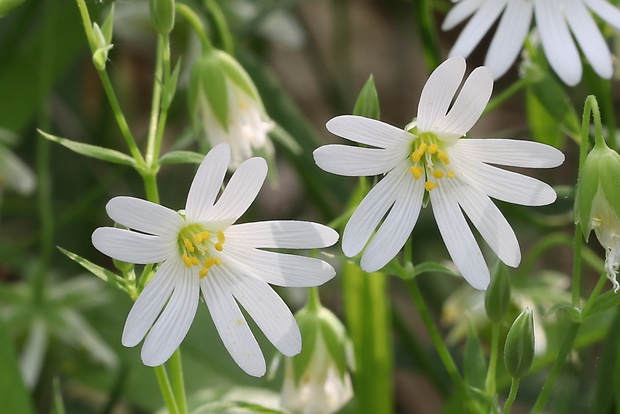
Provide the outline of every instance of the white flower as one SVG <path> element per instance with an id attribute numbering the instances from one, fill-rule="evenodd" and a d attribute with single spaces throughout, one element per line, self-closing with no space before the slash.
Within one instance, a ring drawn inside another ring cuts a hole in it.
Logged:
<path id="1" fill-rule="evenodd" d="M 316 164 L 325 171 L 347 176 L 385 175 L 361 202 L 345 227 L 342 243 L 343 252 L 349 257 L 355 256 L 365 248 L 360 267 L 369 272 L 381 269 L 398 253 L 408 238 L 417 220 L 426 195 L 430 197 L 435 218 L 449 253 L 460 272 L 474 288 L 485 290 L 490 280 L 489 272 L 477 243 L 463 215 L 463 210 L 499 258 L 509 266 L 516 267 L 520 261 L 520 251 L 514 231 L 489 197 L 512 203 L 532 206 L 545 205 L 554 201 L 557 195 L 550 186 L 535 179 L 489 165 L 493 164 L 520 167 L 548 168 L 560 165 L 565 158 L 561 152 L 549 146 L 533 142 L 501 139 L 461 139 L 480 117 L 491 95 L 493 81 L 489 68 L 477 67 L 466 81 L 452 107 L 448 110 L 465 73 L 465 60 L 460 57 L 453 57 L 444 62 L 431 74 L 421 94 L 417 120 L 402 130 L 379 121 L 355 116 L 339 116 L 326 123 L 329 131 L 346 139 L 376 148 L 368 148 L 340 145 L 327 145 L 314 150 Z"/>
<path id="2" fill-rule="evenodd" d="M 565 83 L 572 86 L 580 81 L 582 74 L 582 67 L 579 52 L 575 44 L 575 39 L 582 52 L 598 75 L 607 79 L 613 74 L 611 54 L 604 38 L 588 9 L 615 28 L 620 30 L 620 9 L 605 0 L 455 0 L 458 4 L 450 11 L 443 22 L 442 29 L 449 30 L 473 15 L 450 52 L 451 56 L 457 55 L 468 56 L 498 18 L 502 15 L 495 35 L 488 50 L 485 63 L 491 70 L 496 79 L 502 76 L 510 67 L 518 56 L 530 27 L 531 19 L 534 14 L 544 51 L 552 68 Z"/>
<path id="3" fill-rule="evenodd" d="M 127 318 L 122 337 L 123 346 L 136 346 L 146 336 L 141 355 L 145 365 L 156 366 L 165 362 L 178 347 L 188 331 L 196 312 L 201 292 L 224 344 L 237 364 L 250 375 L 261 376 L 265 371 L 265 362 L 260 349 L 237 303 L 241 304 L 270 341 L 285 355 L 290 356 L 300 352 L 301 340 L 299 329 L 288 307 L 268 284 L 303 287 L 319 285 L 334 277 L 335 271 L 330 265 L 319 259 L 261 250 L 279 248 L 308 249 L 330 246 L 337 241 L 338 235 L 334 230 L 319 224 L 297 221 L 271 221 L 233 225 L 248 208 L 258 193 L 267 173 L 266 162 L 261 158 L 252 158 L 241 164 L 216 202 L 230 158 L 228 145 L 219 145 L 209 152 L 200 166 L 191 186 L 184 212 L 177 212 L 157 204 L 131 197 L 115 197 L 107 204 L 106 210 L 114 221 L 131 229 L 105 227 L 96 229 L 92 236 L 94 247 L 117 260 L 139 264 L 160 263 L 159 267 L 136 301 Z"/>

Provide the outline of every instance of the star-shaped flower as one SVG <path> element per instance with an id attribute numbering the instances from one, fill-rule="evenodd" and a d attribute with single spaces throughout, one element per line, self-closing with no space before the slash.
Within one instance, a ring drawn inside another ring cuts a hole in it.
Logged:
<path id="1" fill-rule="evenodd" d="M 284 302 L 268 284 L 292 287 L 320 286 L 336 274 L 330 264 L 318 259 L 263 250 L 276 248 L 311 249 L 330 246 L 338 240 L 338 234 L 330 228 L 316 223 L 297 221 L 270 221 L 241 224 L 234 224 L 254 200 L 267 174 L 267 163 L 261 158 L 251 158 L 240 165 L 216 202 L 229 162 L 231 153 L 227 144 L 220 144 L 210 151 L 201 164 L 190 188 L 185 210 L 178 212 L 148 201 L 130 197 L 114 197 L 105 207 L 112 220 L 130 229 L 106 227 L 96 229 L 92 237 L 94 246 L 106 255 L 122 261 L 139 264 L 159 263 L 159 267 L 134 304 L 127 318 L 122 337 L 123 346 L 134 347 L 146 336 L 141 355 L 145 365 L 156 366 L 164 363 L 181 344 L 195 316 L 201 292 L 224 344 L 237 364 L 250 375 L 261 376 L 265 371 L 265 362 L 260 349 L 237 303 L 241 304 L 270 341 L 285 355 L 291 356 L 301 352 L 301 339 L 299 329 L 292 314 Z"/>
<path id="2" fill-rule="evenodd" d="M 533 142 L 501 139 L 461 139 L 480 117 L 491 95 L 493 82 L 490 70 L 485 67 L 476 68 L 467 79 L 454 103 L 450 106 L 465 73 L 465 60 L 455 56 L 441 64 L 431 75 L 423 89 L 418 106 L 418 118 L 403 130 L 376 120 L 355 116 L 339 116 L 327 122 L 327 129 L 344 138 L 373 148 L 359 147 L 333 144 L 320 147 L 313 153 L 317 165 L 325 171 L 346 176 L 362 176 L 385 175 L 364 198 L 345 227 L 342 243 L 343 252 L 350 258 L 364 250 L 360 266 L 368 273 L 380 269 L 396 256 L 407 240 L 418 218 L 426 193 L 430 198 L 434 215 L 445 244 L 455 264 L 465 278 L 475 289 L 486 289 L 490 276 L 482 254 L 464 217 L 463 211 L 500 259 L 509 266 L 516 267 L 520 261 L 520 251 L 514 231 L 489 197 L 512 203 L 531 206 L 545 205 L 553 202 L 557 196 L 550 186 L 535 179 L 498 168 L 489 164 L 523 167 L 545 168 L 559 166 L 565 158 L 561 152 L 549 146 Z"/>
<path id="3" fill-rule="evenodd" d="M 520 52 L 534 15 L 544 51 L 552 68 L 565 83 L 572 86 L 580 81 L 582 74 L 582 67 L 579 52 L 575 44 L 575 39 L 582 52 L 598 75 L 607 79 L 613 75 L 612 60 L 607 44 L 589 10 L 613 27 L 620 30 L 620 9 L 605 0 L 455 0 L 456 4 L 446 17 L 442 26 L 442 30 L 450 30 L 473 15 L 450 52 L 451 56 L 455 55 L 468 56 L 498 18 L 502 15 L 497 30 L 488 50 L 485 63 L 492 71 L 495 78 L 501 77 L 511 66 Z"/>

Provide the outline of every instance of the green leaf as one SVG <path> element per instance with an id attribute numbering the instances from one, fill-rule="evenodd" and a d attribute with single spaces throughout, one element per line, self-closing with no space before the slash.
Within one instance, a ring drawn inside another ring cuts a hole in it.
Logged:
<path id="1" fill-rule="evenodd" d="M 17 358 L 13 349 L 10 339 L 3 321 L 0 318 L 0 367 L 2 367 L 2 375 L 0 375 L 0 406 L 3 412 L 12 413 L 29 414 L 34 413 L 26 388 L 24 386 L 17 363 Z"/>
<path id="2" fill-rule="evenodd" d="M 532 136 L 536 141 L 550 145 L 557 148 L 562 148 L 564 135 L 560 127 L 562 125 L 550 114 L 529 87 L 526 92 L 526 109 L 528 122 Z"/>
<path id="3" fill-rule="evenodd" d="M 377 91 L 375 87 L 373 76 L 371 74 L 370 76 L 362 88 L 354 106 L 353 114 L 378 120 L 380 117 L 380 106 Z"/>
<path id="4" fill-rule="evenodd" d="M 557 303 L 549 309 L 549 310 L 543 317 L 545 318 L 551 315 L 560 310 L 564 310 L 568 312 L 573 322 L 578 322 L 582 320 L 582 316 L 580 310 L 575 308 L 571 303 Z"/>
<path id="5" fill-rule="evenodd" d="M 279 142 L 281 144 L 293 154 L 297 156 L 301 155 L 303 152 L 302 148 L 292 135 L 278 124 L 276 124 L 274 128 L 269 132 L 269 136 L 275 141 Z"/>
<path id="6" fill-rule="evenodd" d="M 159 161 L 160 164 L 200 164 L 206 155 L 195 152 L 178 150 L 180 151 L 173 151 L 169 152 L 161 157 Z"/>
<path id="7" fill-rule="evenodd" d="M 594 304 L 590 310 L 587 315 L 584 315 L 585 319 L 595 315 L 606 311 L 619 305 L 620 305 L 620 294 L 616 293 L 612 290 L 610 290 L 599 296 L 596 300 Z"/>
<path id="8" fill-rule="evenodd" d="M 464 360 L 464 378 L 467 384 L 472 388 L 485 389 L 486 371 L 487 369 L 485 356 L 476 330 L 472 320 L 468 317 L 468 333 L 465 345 Z"/>
<path id="9" fill-rule="evenodd" d="M 101 30 L 107 45 L 109 45 L 112 43 L 113 25 L 114 20 L 115 2 L 112 2 L 110 11 L 101 28 Z"/>
<path id="10" fill-rule="evenodd" d="M 82 143 L 59 137 L 46 133 L 40 130 L 37 131 L 46 138 L 54 142 L 58 143 L 71 150 L 79 154 L 89 157 L 94 158 L 113 163 L 134 166 L 132 167 L 137 168 L 136 161 L 131 157 L 118 151 L 94 145 Z"/>
<path id="11" fill-rule="evenodd" d="M 443 265 L 433 262 L 425 262 L 415 266 L 411 277 L 415 277 L 423 273 L 436 272 L 448 274 L 454 276 L 459 276 L 453 270 Z"/>
<path id="12" fill-rule="evenodd" d="M 112 272 L 102 267 L 95 264 L 80 256 L 62 248 L 58 247 L 60 251 L 72 260 L 79 264 L 90 272 L 104 281 L 126 292 L 126 287 L 124 279 L 120 277 Z"/>
<path id="13" fill-rule="evenodd" d="M 167 82 L 163 87 L 162 105 L 162 109 L 167 110 L 170 106 L 176 93 L 178 81 L 181 65 L 181 59 L 179 59 L 176 64 Z"/>

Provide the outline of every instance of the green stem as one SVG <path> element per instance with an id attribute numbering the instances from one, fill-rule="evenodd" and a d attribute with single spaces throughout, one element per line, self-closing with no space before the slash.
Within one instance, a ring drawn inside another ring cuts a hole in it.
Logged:
<path id="1" fill-rule="evenodd" d="M 306 307 L 309 310 L 314 312 L 318 311 L 321 307 L 321 303 L 320 298 L 318 287 L 310 287 L 308 290 L 308 298 L 307 302 Z"/>
<path id="2" fill-rule="evenodd" d="M 170 366 L 172 381 L 172 387 L 179 413 L 184 414 L 188 413 L 184 381 L 183 371 L 180 348 L 175 351 L 170 360 Z"/>
<path id="3" fill-rule="evenodd" d="M 166 406 L 170 414 L 181 414 L 178 407 L 175 397 L 174 392 L 171 386 L 166 369 L 164 365 L 161 365 L 154 368 L 162 396 L 164 400 Z"/>
<path id="4" fill-rule="evenodd" d="M 137 162 L 140 167 L 144 166 L 145 162 L 126 121 L 108 75 L 105 70 L 97 70 L 101 81 L 113 111 L 116 121 L 129 149 L 131 154 Z M 94 54 L 96 50 L 96 44 L 94 40 L 94 35 L 92 29 L 92 23 L 84 0 L 77 0 L 78 6 L 85 30 L 91 52 Z"/>
<path id="5" fill-rule="evenodd" d="M 490 100 L 485 109 L 483 113 L 483 116 L 491 112 L 521 90 L 527 85 L 527 81 L 525 78 L 521 78 L 507 88 L 494 98 Z"/>
<path id="6" fill-rule="evenodd" d="M 532 410 L 532 414 L 541 413 L 545 407 L 550 396 L 554 388 L 555 383 L 562 369 L 575 340 L 581 324 L 577 322 L 572 322 L 562 341 L 555 360 L 553 364 L 550 372 L 544 384 Z"/>
<path id="7" fill-rule="evenodd" d="M 464 393 L 466 389 L 465 384 L 451 355 L 442 339 L 426 305 L 419 289 L 414 279 L 409 279 L 404 282 L 406 282 L 409 292 L 435 347 L 444 366 L 455 384 Z"/>
<path id="8" fill-rule="evenodd" d="M 142 175 L 143 182 L 145 187 L 146 195 L 147 200 L 151 201 L 155 203 L 159 203 L 159 194 L 156 176 L 156 171 L 144 173 Z"/>
<path id="9" fill-rule="evenodd" d="M 512 406 L 516 398 L 517 393 L 520 381 L 520 378 L 514 378 L 513 376 L 508 398 L 507 399 L 504 406 L 503 414 L 509 414 Z"/>
<path id="10" fill-rule="evenodd" d="M 217 1 L 213 0 L 204 0 L 204 4 L 207 9 L 212 21 L 214 27 L 220 41 L 222 50 L 223 50 L 232 56 L 234 52 L 234 45 L 232 36 L 226 19 Z"/>
<path id="11" fill-rule="evenodd" d="M 204 26 L 202 22 L 196 13 L 188 6 L 179 2 L 175 3 L 176 11 L 184 16 L 192 27 L 200 39 L 203 50 L 203 52 L 209 50 L 213 49 L 213 45 L 206 32 Z"/>
<path id="12" fill-rule="evenodd" d="M 599 279 L 582 310 L 582 318 L 587 318 L 596 300 L 599 296 L 607 281 L 607 275 L 604 271 L 599 278 Z"/>
<path id="13" fill-rule="evenodd" d="M 499 323 L 493 323 L 492 325 L 491 352 L 489 359 L 489 365 L 485 385 L 486 390 L 489 395 L 495 395 L 496 391 L 496 374 L 498 354 L 499 342 Z"/>
<path id="14" fill-rule="evenodd" d="M 159 118 L 161 105 L 162 85 L 168 80 L 164 78 L 164 52 L 166 35 L 159 35 L 158 38 L 157 48 L 156 65 L 153 84 L 153 88 L 150 119 L 147 140 L 146 160 L 147 168 L 152 166 L 154 162 L 159 158 L 156 153 L 156 138 L 159 125 Z"/>
<path id="15" fill-rule="evenodd" d="M 427 70 L 429 73 L 435 69 L 442 61 L 440 54 L 439 39 L 436 28 L 434 24 L 432 0 L 413 0 L 412 3 L 415 9 L 413 16 L 416 21 L 423 47 L 423 54 Z"/>

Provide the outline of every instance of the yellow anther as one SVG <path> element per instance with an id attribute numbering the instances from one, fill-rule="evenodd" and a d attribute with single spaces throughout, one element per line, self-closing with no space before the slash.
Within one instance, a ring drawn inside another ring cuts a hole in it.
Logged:
<path id="1" fill-rule="evenodd" d="M 192 266 L 192 262 L 188 255 L 184 253 L 183 254 L 181 257 L 181 258 L 183 262 L 186 266 L 186 267 L 190 267 Z"/>
<path id="2" fill-rule="evenodd" d="M 214 265 L 219 265 L 221 261 L 219 258 L 211 257 L 210 257 L 206 260 L 205 261 L 203 265 L 205 269 L 206 267 L 207 269 Z"/>
<path id="3" fill-rule="evenodd" d="M 191 265 L 199 265 L 200 263 L 201 262 L 197 259 L 199 258 L 193 257 L 189 257 L 189 258 Z"/>
<path id="4" fill-rule="evenodd" d="M 207 268 L 201 268 L 199 272 L 199 278 L 201 279 L 208 275 L 209 269 Z"/>
<path id="5" fill-rule="evenodd" d="M 440 170 L 437 170 L 433 171 L 433 176 L 438 179 L 440 179 L 444 177 L 444 172 Z"/>
<path id="6" fill-rule="evenodd" d="M 453 170 L 448 170 L 447 175 L 448 178 L 454 178 L 455 176 L 455 174 Z"/>
<path id="7" fill-rule="evenodd" d="M 430 191 L 438 187 L 438 184 L 434 182 L 430 181 L 427 181 L 425 184 L 425 189 L 428 191 Z"/>
<path id="8" fill-rule="evenodd" d="M 426 150 L 428 146 L 426 143 L 421 143 L 419 147 L 411 154 L 411 158 L 413 162 L 420 162 L 421 158 Z"/>
<path id="9" fill-rule="evenodd" d="M 439 149 L 438 145 L 436 144 L 432 144 L 428 147 L 428 151 L 431 155 L 437 153 Z"/>
<path id="10" fill-rule="evenodd" d="M 446 152 L 444 151 L 439 151 L 437 156 L 444 164 L 448 165 L 450 162 L 449 158 Z"/>
<path id="11" fill-rule="evenodd" d="M 420 178 L 423 174 L 424 171 L 422 167 L 413 166 L 409 168 L 412 174 L 416 180 Z"/>
<path id="12" fill-rule="evenodd" d="M 195 249 L 193 245 L 190 240 L 186 239 L 183 240 L 184 245 L 188 252 L 193 253 Z"/>
<path id="13" fill-rule="evenodd" d="M 203 231 L 203 232 L 195 234 L 193 238 L 195 243 L 198 244 L 206 240 L 210 237 L 210 233 L 207 231 Z"/>
<path id="14" fill-rule="evenodd" d="M 220 242 L 214 244 L 215 249 L 220 252 L 223 251 L 223 246 Z"/>
<path id="15" fill-rule="evenodd" d="M 225 236 L 223 232 L 221 230 L 217 232 L 217 239 L 220 244 L 223 244 L 225 241 Z"/>

